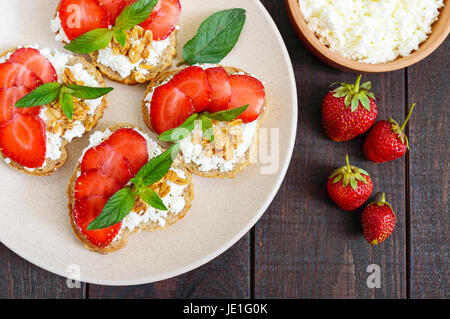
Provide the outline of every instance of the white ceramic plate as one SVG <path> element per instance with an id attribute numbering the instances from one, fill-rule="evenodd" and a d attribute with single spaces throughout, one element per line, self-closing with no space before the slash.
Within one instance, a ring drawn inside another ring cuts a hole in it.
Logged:
<path id="1" fill-rule="evenodd" d="M 82 151 L 88 144 L 88 137 L 76 140 L 69 146 L 69 159 L 63 168 L 51 177 L 37 177 L 27 176 L 10 168 L 4 162 L 0 163 L 0 241 L 23 258 L 47 270 L 67 278 L 75 265 L 80 267 L 82 281 L 96 284 L 115 285 L 128 285 L 148 283 L 165 279 L 187 272 L 211 260 L 230 247 L 248 232 L 266 210 L 279 188 L 288 167 L 294 146 L 297 121 L 297 104 L 295 80 L 289 56 L 280 34 L 270 16 L 258 0 L 203 0 L 201 5 L 192 0 L 181 0 L 183 9 L 179 35 L 178 52 L 181 57 L 182 46 L 195 34 L 201 22 L 212 13 L 228 8 L 241 7 L 247 9 L 247 20 L 238 45 L 221 64 L 239 67 L 263 80 L 266 86 L 269 109 L 262 127 L 278 129 L 279 136 L 270 133 L 279 141 L 278 167 L 273 174 L 261 174 L 261 167 L 265 164 L 254 164 L 232 180 L 194 178 L 195 196 L 192 207 L 185 218 L 164 232 L 134 234 L 124 250 L 104 256 L 86 250 L 74 237 L 68 220 L 66 189 L 69 178 Z M 0 20 L 9 32 L 3 32 L 0 41 L 0 51 L 19 45 L 39 43 L 41 47 L 54 47 L 62 49 L 62 45 L 54 40 L 49 24 L 59 0 L 15 0 L 0 2 Z M 107 81 L 115 89 L 109 97 L 110 106 L 97 128 L 101 129 L 118 122 L 128 122 L 139 126 L 149 133 L 139 113 L 145 86 L 127 86 Z M 266 148 L 268 143 L 261 142 L 261 148 Z"/>

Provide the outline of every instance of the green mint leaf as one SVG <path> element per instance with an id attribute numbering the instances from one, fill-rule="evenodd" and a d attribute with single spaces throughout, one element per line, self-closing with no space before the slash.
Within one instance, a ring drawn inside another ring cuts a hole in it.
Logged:
<path id="1" fill-rule="evenodd" d="M 95 87 L 81 86 L 73 84 L 65 84 L 66 88 L 70 89 L 70 94 L 75 97 L 82 99 L 96 99 L 101 97 L 107 94 L 113 90 L 113 88 L 109 87 Z"/>
<path id="2" fill-rule="evenodd" d="M 185 61 L 191 65 L 198 63 L 218 63 L 233 49 L 237 42 L 242 31 L 246 18 L 246 12 L 244 9 L 236 8 L 218 12 L 210 16 L 203 22 L 194 38 L 187 42 L 183 49 L 183 57 Z"/>
<path id="3" fill-rule="evenodd" d="M 365 109 L 369 111 L 369 113 L 371 109 L 370 104 L 370 102 L 365 91 L 362 91 L 358 93 L 358 98 L 361 103 Z"/>
<path id="4" fill-rule="evenodd" d="M 73 116 L 74 105 L 73 102 L 72 95 L 63 88 L 60 93 L 59 100 L 62 110 L 69 120 L 72 120 Z"/>
<path id="5" fill-rule="evenodd" d="M 158 1 L 159 0 L 140 0 L 130 5 L 125 8 L 117 18 L 115 23 L 114 30 L 128 30 L 141 23 L 149 17 Z"/>
<path id="6" fill-rule="evenodd" d="M 213 125 L 211 120 L 208 116 L 208 114 L 203 114 L 201 115 L 202 127 L 203 135 L 206 139 L 212 141 L 210 142 L 214 142 L 214 132 Z"/>
<path id="7" fill-rule="evenodd" d="M 88 225 L 87 230 L 93 230 L 106 228 L 116 224 L 120 222 L 130 213 L 134 206 L 135 198 L 136 195 L 130 187 L 126 187 L 118 191 L 108 200 L 103 209 L 100 215 L 96 216 L 98 217 Z"/>
<path id="8" fill-rule="evenodd" d="M 166 211 L 168 210 L 166 206 L 164 204 L 162 200 L 157 193 L 149 188 L 147 188 L 143 193 L 139 194 L 139 197 L 146 203 L 154 208 L 159 210 Z"/>
<path id="9" fill-rule="evenodd" d="M 84 34 L 76 38 L 64 47 L 66 49 L 73 52 L 81 54 L 88 54 L 106 48 L 110 44 L 113 35 L 113 31 L 109 29 L 103 28 L 95 29 Z"/>
<path id="10" fill-rule="evenodd" d="M 214 113 L 205 113 L 205 116 L 218 121 L 231 121 L 235 119 L 245 112 L 249 106 L 250 105 L 246 105 L 244 106 L 228 110 L 221 111 Z"/>
<path id="11" fill-rule="evenodd" d="M 162 179 L 168 172 L 173 163 L 173 161 L 178 153 L 174 154 L 175 146 L 179 144 L 173 144 L 169 149 L 158 156 L 153 158 L 148 162 L 140 169 L 136 175 L 130 182 L 134 184 L 139 188 L 148 187 Z"/>
<path id="12" fill-rule="evenodd" d="M 125 31 L 121 30 L 115 30 L 117 31 L 113 31 L 113 36 L 116 41 L 123 47 L 126 45 L 127 37 L 127 33 Z"/>
<path id="13" fill-rule="evenodd" d="M 16 102 L 15 107 L 20 108 L 25 108 L 39 106 L 48 104 L 56 100 L 60 93 L 62 85 L 56 82 L 51 82 L 53 83 L 48 83 L 40 86 L 31 92 L 26 95 Z"/>
<path id="14" fill-rule="evenodd" d="M 187 137 L 193 131 L 194 127 L 195 120 L 198 118 L 198 114 L 193 114 L 182 124 L 178 127 L 173 129 L 171 129 L 163 133 L 158 137 L 161 141 L 172 142 L 177 142 Z"/>

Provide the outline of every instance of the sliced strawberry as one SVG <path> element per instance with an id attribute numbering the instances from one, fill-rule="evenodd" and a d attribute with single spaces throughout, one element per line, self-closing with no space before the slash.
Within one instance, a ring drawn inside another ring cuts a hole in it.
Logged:
<path id="1" fill-rule="evenodd" d="M 86 231 L 88 225 L 98 217 L 102 211 L 109 197 L 97 196 L 92 197 L 85 198 L 76 201 L 73 210 L 73 219 L 78 229 L 87 239 L 90 243 L 99 248 L 103 248 L 109 245 L 117 235 L 122 227 L 122 222 L 104 229 Z"/>
<path id="2" fill-rule="evenodd" d="M 147 163 L 149 158 L 147 142 L 143 136 L 134 130 L 130 128 L 123 128 L 116 131 L 110 136 L 106 142 L 112 149 L 125 157 L 129 162 L 131 166 L 131 172 L 132 176 L 135 176 L 137 172 L 141 169 L 143 165 Z"/>
<path id="3" fill-rule="evenodd" d="M 100 2 L 105 8 L 108 14 L 109 21 L 109 25 L 114 25 L 116 21 L 117 18 L 126 6 L 126 1 L 124 0 L 100 0 Z"/>
<path id="4" fill-rule="evenodd" d="M 23 86 L 17 86 L 19 87 L 3 88 L 0 89 L 0 125 L 8 121 L 12 118 L 13 114 L 25 114 L 38 115 L 40 111 L 40 107 L 24 108 L 15 108 L 14 106 L 16 102 L 31 91 L 31 90 Z"/>
<path id="5" fill-rule="evenodd" d="M 229 77 L 232 93 L 232 97 L 228 109 L 232 109 L 246 105 L 250 105 L 247 109 L 239 118 L 246 123 L 252 122 L 258 118 L 262 110 L 265 98 L 265 94 L 264 85 L 260 81 L 253 77 L 244 75 L 233 75 Z"/>
<path id="6" fill-rule="evenodd" d="M 103 196 L 110 197 L 122 187 L 114 178 L 102 174 L 97 170 L 92 170 L 82 173 L 78 178 L 75 183 L 75 199 L 81 199 L 86 197 L 95 196 Z"/>
<path id="7" fill-rule="evenodd" d="M 211 103 L 207 109 L 210 112 L 216 112 L 226 110 L 231 100 L 231 88 L 227 71 L 221 67 L 217 67 L 213 68 L 210 68 L 206 70 L 207 77 L 211 87 Z"/>
<path id="8" fill-rule="evenodd" d="M 211 101 L 211 87 L 208 81 L 207 75 L 205 71 L 200 67 L 195 66 L 191 66 L 184 69 L 172 78 L 172 79 L 169 83 L 176 87 L 192 99 L 195 111 L 196 112 L 200 112 L 206 109 L 210 105 Z"/>
<path id="9" fill-rule="evenodd" d="M 167 84 L 157 87 L 154 92 L 151 103 L 150 112 L 151 124 L 154 129 L 159 135 L 168 130 L 179 126 L 190 116 L 194 113 L 194 106 L 191 98 L 189 97 L 176 87 L 168 83 Z"/>
<path id="10" fill-rule="evenodd" d="M 32 168 L 40 167 L 45 163 L 46 147 L 46 137 L 45 124 L 39 116 L 17 114 L 8 122 L 0 126 L 0 148 L 3 153 L 12 160 L 20 164 L 25 167 Z"/>
<path id="11" fill-rule="evenodd" d="M 8 62 L 0 64 L 0 88 L 9 88 L 15 86 L 24 86 L 30 89 L 34 89 L 42 83 L 38 76 L 28 69 L 24 65 L 17 63 L 13 63 Z"/>
<path id="12" fill-rule="evenodd" d="M 98 170 L 104 175 L 114 178 L 122 187 L 133 177 L 130 162 L 122 155 L 114 150 L 106 143 L 101 144 L 88 150 L 83 157 L 81 164 L 81 172 L 86 172 L 92 170 Z"/>
<path id="13" fill-rule="evenodd" d="M 15 51 L 11 56 L 8 61 L 8 62 L 21 64 L 27 67 L 31 71 L 38 76 L 43 83 L 57 82 L 57 74 L 54 66 L 50 63 L 46 57 L 42 55 L 39 51 L 33 48 L 22 48 Z"/>
<path id="14" fill-rule="evenodd" d="M 59 15 L 62 27 L 68 38 L 72 40 L 80 36 L 89 31 L 99 28 L 108 28 L 109 16 L 104 6 L 97 0 L 61 0 L 60 4 Z"/>
<path id="15" fill-rule="evenodd" d="M 144 29 L 151 30 L 153 34 L 153 40 L 158 41 L 166 39 L 175 29 L 180 17 L 181 13 L 181 5 L 179 0 L 159 0 L 152 13 L 149 18 L 140 24 Z"/>

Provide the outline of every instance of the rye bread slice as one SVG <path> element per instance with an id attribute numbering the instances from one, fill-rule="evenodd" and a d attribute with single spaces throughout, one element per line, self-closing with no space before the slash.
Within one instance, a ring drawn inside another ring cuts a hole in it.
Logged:
<path id="1" fill-rule="evenodd" d="M 51 175 L 64 165 L 68 157 L 67 148 L 69 142 L 64 139 L 60 148 L 61 156 L 56 160 L 46 159 L 45 166 L 41 168 L 31 169 L 27 169 L 17 162 L 10 160 L 8 165 L 24 173 L 35 176 L 46 176 Z M 80 63 L 87 72 L 96 79 L 100 86 L 105 87 L 106 84 L 101 74 L 92 63 L 89 62 L 84 58 L 80 56 L 72 56 L 66 65 L 71 66 Z M 104 111 L 107 107 L 107 103 L 106 96 L 103 96 L 101 104 L 93 115 L 87 115 L 86 120 L 93 118 L 93 126 L 88 130 L 87 128 L 83 135 L 92 130 L 103 116 Z M 5 57 L 9 52 L 14 52 L 18 48 L 13 48 L 0 54 L 0 58 Z M 8 158 L 2 153 L 0 148 L 0 154 L 4 160 Z"/>
<path id="2" fill-rule="evenodd" d="M 109 67 L 102 64 L 98 62 L 98 52 L 91 53 L 90 56 L 92 62 L 100 71 L 104 75 L 110 79 L 118 82 L 123 84 L 134 85 L 142 83 L 147 83 L 172 66 L 172 61 L 176 58 L 177 54 L 176 46 L 177 44 L 177 35 L 178 31 L 174 30 L 170 36 L 170 44 L 163 53 L 159 62 L 154 68 L 150 69 L 148 73 L 142 79 L 136 80 L 132 74 L 124 78 L 117 72 L 113 70 Z M 60 3 L 59 1 L 54 16 L 55 18 L 59 11 Z M 63 44 L 67 44 L 64 40 Z"/>
<path id="3" fill-rule="evenodd" d="M 183 196 L 185 200 L 185 206 L 180 213 L 176 214 L 169 211 L 166 219 L 166 223 L 164 227 L 160 226 L 157 222 L 150 221 L 135 228 L 131 231 L 127 228 L 120 234 L 120 238 L 114 241 L 106 247 L 102 248 L 97 247 L 90 243 L 86 238 L 79 230 L 76 225 L 73 218 L 73 208 L 75 203 L 74 188 L 78 173 L 80 172 L 82 158 L 81 157 L 70 179 L 67 191 L 69 216 L 71 226 L 77 239 L 81 241 L 86 248 L 101 254 L 107 254 L 119 250 L 124 247 L 127 243 L 130 235 L 136 233 L 143 231 L 154 231 L 163 230 L 174 224 L 185 216 L 190 208 L 194 195 L 192 179 L 192 175 L 190 173 L 184 166 L 180 159 L 176 159 L 172 167 L 181 170 L 185 173 L 188 184 L 184 191 Z M 121 123 L 109 127 L 105 131 L 109 129 L 112 133 L 121 128 L 132 128 L 138 130 L 142 133 L 143 131 L 134 125 Z M 104 138 L 99 144 L 105 140 L 108 138 Z"/>
<path id="4" fill-rule="evenodd" d="M 264 103 L 262 112 L 257 120 L 257 128 L 251 144 L 245 155 L 245 159 L 235 164 L 233 170 L 226 172 L 222 172 L 218 169 L 207 171 L 200 171 L 198 165 L 193 162 L 184 164 L 189 171 L 194 174 L 199 176 L 213 178 L 233 178 L 251 164 L 251 151 L 258 143 L 259 129 L 262 122 L 267 111 L 267 98 Z M 149 83 L 142 102 L 141 109 L 144 121 L 149 128 L 154 132 L 151 123 L 150 113 L 146 104 L 149 102 L 145 100 L 145 97 L 157 87 L 168 81 L 181 71 L 184 68 L 177 68 L 179 69 L 169 70 L 161 74 Z M 237 73 L 244 74 L 251 77 L 252 75 L 238 68 L 222 66 L 230 76 Z"/>

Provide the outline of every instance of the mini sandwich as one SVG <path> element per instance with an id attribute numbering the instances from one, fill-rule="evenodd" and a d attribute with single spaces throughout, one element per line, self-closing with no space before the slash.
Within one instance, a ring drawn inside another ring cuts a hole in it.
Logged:
<path id="1" fill-rule="evenodd" d="M 176 46 L 177 26 L 181 13 L 181 6 L 178 0 L 114 0 L 61 0 L 51 24 L 56 40 L 69 44 L 66 48 L 77 53 L 89 53 L 93 62 L 105 76 L 113 80 L 126 84 L 146 83 L 171 66 L 173 60 L 176 56 Z M 91 35 L 84 43 L 83 39 L 89 31 L 107 29 L 111 32 L 108 36 L 103 31 L 94 41 Z M 135 17 L 141 15 L 145 10 L 149 10 L 147 17 L 141 23 L 134 25 Z M 108 41 L 101 47 L 90 46 L 95 42 L 100 44 L 106 37 Z M 85 46 L 88 42 L 89 49 Z"/>
<path id="2" fill-rule="evenodd" d="M 194 196 L 191 175 L 178 158 L 175 146 L 164 152 L 160 146 L 137 128 L 128 124 L 117 124 L 103 131 L 94 132 L 90 137 L 90 142 L 79 161 L 68 186 L 69 214 L 71 225 L 76 236 L 86 248 L 102 254 L 106 254 L 122 248 L 126 245 L 129 235 L 141 231 L 150 231 L 163 230 L 184 217 L 189 209 Z"/>
<path id="3" fill-rule="evenodd" d="M 169 142 L 179 142 L 182 156 L 187 168 L 193 173 L 205 177 L 232 177 L 249 165 L 258 141 L 258 130 L 267 107 L 264 84 L 253 76 L 237 68 L 203 64 L 165 72 L 159 76 L 149 84 L 142 105 L 142 112 L 145 122 L 149 128 L 159 134 L 161 140 Z"/>
<path id="4" fill-rule="evenodd" d="M 105 94 L 113 89 L 105 88 L 105 83 L 100 72 L 90 63 L 82 57 L 75 56 L 46 48 L 42 49 L 36 45 L 8 50 L 0 55 L 0 153 L 8 165 L 30 175 L 51 175 L 64 164 L 67 158 L 66 146 L 76 137 L 81 137 L 92 129 L 103 115 L 104 110 L 107 106 Z M 68 86 L 73 88 L 69 93 Z M 61 103 L 60 97 L 65 98 Z"/>

